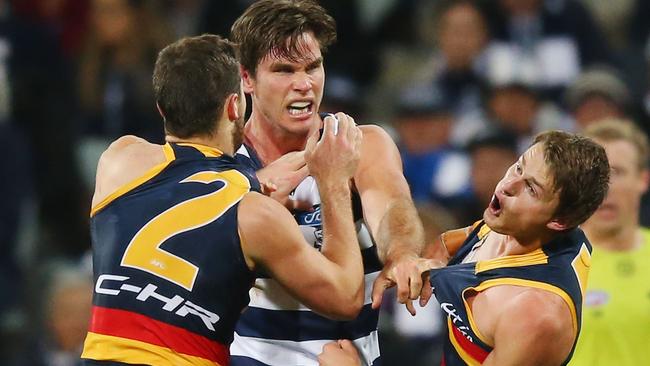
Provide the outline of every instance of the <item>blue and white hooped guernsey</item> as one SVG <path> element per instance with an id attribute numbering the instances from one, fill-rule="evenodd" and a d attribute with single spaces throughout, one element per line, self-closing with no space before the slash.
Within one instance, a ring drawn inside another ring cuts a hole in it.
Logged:
<path id="1" fill-rule="evenodd" d="M 276 281 L 263 273 L 258 273 L 254 286 L 250 291 L 250 302 L 248 307 L 242 314 L 236 326 L 234 340 L 230 348 L 232 366 L 258 366 L 262 365 L 277 366 L 299 365 L 318 366 L 317 356 L 322 350 L 324 344 L 337 339 L 351 339 L 356 345 L 365 366 L 380 365 L 380 355 L 377 330 L 378 311 L 371 308 L 371 299 L 372 285 L 381 270 L 382 265 L 377 256 L 375 246 L 361 216 L 359 195 L 353 194 L 353 211 L 364 264 L 365 282 L 365 296 L 364 305 L 358 317 L 351 321 L 334 321 L 318 315 L 296 300 Z M 314 212 L 293 212 L 308 244 L 319 250 L 322 244 L 322 226 L 320 212 L 320 197 L 314 177 L 307 177 L 292 194 L 293 199 L 308 200 L 313 204 Z M 254 170 L 262 169 L 262 165 L 252 148 L 243 144 L 236 154 L 236 159 L 242 164 Z"/>

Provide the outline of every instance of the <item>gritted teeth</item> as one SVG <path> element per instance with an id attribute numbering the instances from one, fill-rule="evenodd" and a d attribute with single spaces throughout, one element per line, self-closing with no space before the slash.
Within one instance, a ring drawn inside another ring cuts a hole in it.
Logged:
<path id="1" fill-rule="evenodd" d="M 302 113 L 307 113 L 310 111 L 312 104 L 311 102 L 294 102 L 289 105 L 288 109 L 290 114 L 295 115 L 304 114 Z"/>
<path id="2" fill-rule="evenodd" d="M 308 102 L 293 102 L 295 103 L 291 103 L 289 107 L 292 108 L 298 109 L 302 109 L 309 106 L 312 103 Z"/>

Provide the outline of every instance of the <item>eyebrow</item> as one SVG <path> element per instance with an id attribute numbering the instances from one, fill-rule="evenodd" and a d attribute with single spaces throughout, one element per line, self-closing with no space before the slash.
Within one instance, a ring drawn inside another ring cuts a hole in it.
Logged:
<path id="1" fill-rule="evenodd" d="M 279 61 L 280 60 L 276 61 L 275 61 L 271 64 L 270 69 L 274 70 L 283 69 L 291 69 L 293 70 L 297 68 L 296 63 Z M 318 57 L 305 66 L 306 71 L 307 70 L 319 67 L 323 62 L 323 57 Z"/>
<path id="2" fill-rule="evenodd" d="M 538 181 L 534 178 L 536 177 L 530 176 L 529 180 L 540 189 L 540 190 L 543 194 L 546 190 L 539 181 Z M 526 164 L 526 160 L 524 154 L 522 154 L 521 157 L 521 164 L 523 168 Z"/>

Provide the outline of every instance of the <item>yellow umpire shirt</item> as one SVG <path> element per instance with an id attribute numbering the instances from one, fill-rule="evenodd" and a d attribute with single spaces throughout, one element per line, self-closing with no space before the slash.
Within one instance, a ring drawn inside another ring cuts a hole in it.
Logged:
<path id="1" fill-rule="evenodd" d="M 588 366 L 607 365 L 625 366 L 650 365 L 650 229 L 642 229 L 643 241 L 641 247 L 635 250 L 623 252 L 608 251 L 594 246 L 586 296 L 583 303 L 582 330 L 570 366 L 590 365 Z"/>

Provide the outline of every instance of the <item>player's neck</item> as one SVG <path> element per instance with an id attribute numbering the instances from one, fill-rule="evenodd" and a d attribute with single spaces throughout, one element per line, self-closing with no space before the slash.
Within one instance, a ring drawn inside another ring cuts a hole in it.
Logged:
<path id="1" fill-rule="evenodd" d="M 500 257 L 514 255 L 521 255 L 530 253 L 540 248 L 545 244 L 553 240 L 557 235 L 557 233 L 550 231 L 543 231 L 542 233 L 538 232 L 536 235 L 527 237 L 521 236 L 522 237 L 517 237 L 510 235 L 498 234 L 494 239 L 498 247 L 495 252 L 495 257 Z"/>
<path id="2" fill-rule="evenodd" d="M 307 138 L 306 136 L 299 136 L 290 134 L 272 125 L 272 123 L 263 121 L 253 114 L 245 126 L 244 133 L 244 142 L 253 148 L 264 166 L 268 165 L 290 151 L 300 151 L 304 149 Z"/>
<path id="3" fill-rule="evenodd" d="M 631 223 L 615 230 L 601 230 L 593 229 L 588 226 L 584 228 L 589 239 L 592 244 L 597 247 L 609 251 L 627 251 L 636 249 L 642 244 L 643 238 L 638 223 Z"/>
<path id="4" fill-rule="evenodd" d="M 187 138 L 181 138 L 171 135 L 166 135 L 165 140 L 172 143 L 185 143 L 201 145 L 210 147 L 218 150 L 225 154 L 233 156 L 234 152 L 234 149 L 232 145 L 232 137 L 230 137 L 230 142 L 223 141 L 218 137 L 218 133 L 217 136 L 200 136 Z"/>

